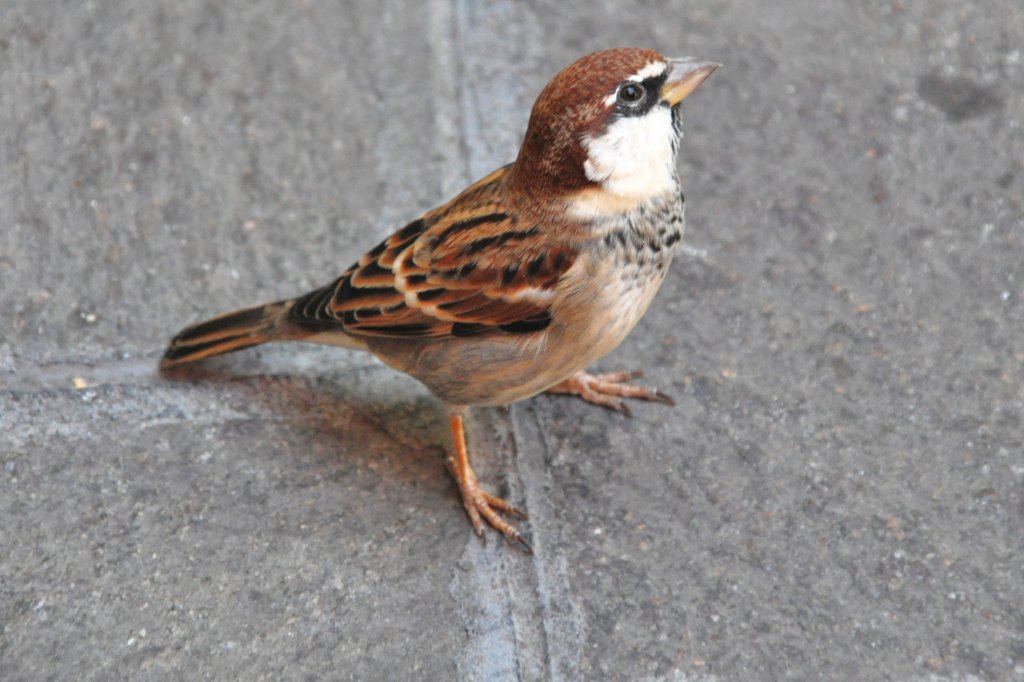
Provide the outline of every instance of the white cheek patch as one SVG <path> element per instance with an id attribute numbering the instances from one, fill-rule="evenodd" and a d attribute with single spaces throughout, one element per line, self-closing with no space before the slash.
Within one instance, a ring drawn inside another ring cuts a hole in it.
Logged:
<path id="1" fill-rule="evenodd" d="M 675 160 L 673 149 L 675 133 L 669 108 L 657 105 L 645 115 L 619 118 L 609 125 L 599 137 L 584 137 L 583 144 L 589 155 L 583 166 L 587 179 L 602 185 L 603 189 L 620 196 L 643 200 L 672 191 L 676 187 Z"/>

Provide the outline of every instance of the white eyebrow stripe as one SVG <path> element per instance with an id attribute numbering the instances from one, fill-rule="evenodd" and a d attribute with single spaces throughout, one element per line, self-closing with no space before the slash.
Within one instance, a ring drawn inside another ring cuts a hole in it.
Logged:
<path id="1" fill-rule="evenodd" d="M 667 69 L 667 63 L 663 61 L 650 61 L 642 69 L 635 74 L 628 77 L 627 81 L 640 82 L 649 78 L 662 74 Z"/>

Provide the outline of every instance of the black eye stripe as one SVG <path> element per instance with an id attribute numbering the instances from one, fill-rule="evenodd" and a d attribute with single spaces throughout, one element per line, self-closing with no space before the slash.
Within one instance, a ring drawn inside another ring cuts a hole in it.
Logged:
<path id="1" fill-rule="evenodd" d="M 623 116 L 636 116 L 645 114 L 660 101 L 660 93 L 668 75 L 663 73 L 646 79 L 640 82 L 626 81 L 620 84 L 616 90 L 616 101 L 613 108 L 617 114 Z M 625 90 L 630 86 L 634 86 L 643 90 L 643 96 L 633 101 L 623 97 Z"/>

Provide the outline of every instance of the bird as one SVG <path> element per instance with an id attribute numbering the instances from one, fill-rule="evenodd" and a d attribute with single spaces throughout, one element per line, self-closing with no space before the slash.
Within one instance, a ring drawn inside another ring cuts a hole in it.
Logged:
<path id="1" fill-rule="evenodd" d="M 480 179 L 448 202 L 419 216 L 372 248 L 332 282 L 305 295 L 231 312 L 185 328 L 172 339 L 160 363 L 161 370 L 268 342 L 303 341 L 368 351 L 389 366 L 416 378 L 446 406 L 454 447 L 446 459 L 475 534 L 485 539 L 485 524 L 529 553 L 533 547 L 509 519 L 528 519 L 526 513 L 481 486 L 470 462 L 463 421 L 469 407 L 507 405 L 545 392 L 575 395 L 591 403 L 629 414 L 626 398 L 673 404 L 672 399 L 657 389 L 630 383 L 640 372 L 588 373 L 585 368 L 617 347 L 644 314 L 661 285 L 684 230 L 684 199 L 678 178 L 677 155 L 682 134 L 681 104 L 720 64 L 697 58 L 668 58 L 649 48 L 614 48 L 587 54 L 555 74 L 536 98 L 516 160 Z"/>

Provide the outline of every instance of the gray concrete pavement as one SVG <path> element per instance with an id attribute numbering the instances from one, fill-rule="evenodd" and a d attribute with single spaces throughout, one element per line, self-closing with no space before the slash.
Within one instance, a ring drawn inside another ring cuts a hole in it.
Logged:
<path id="1" fill-rule="evenodd" d="M 277 679 L 1024 680 L 1024 207 L 1024 11 L 1012 0 L 742 3 L 734 0 L 623 4 L 573 1 L 380 3 L 355 9 L 340 3 L 184 0 L 171 3 L 7 2 L 0 17 L 0 679 Z M 260 348 L 209 363 L 176 382 L 153 371 L 164 343 L 182 324 L 234 307 L 291 295 L 328 280 L 391 230 L 513 156 L 533 98 L 552 72 L 589 50 L 635 44 L 726 63 L 688 103 L 681 167 L 688 201 L 687 247 L 646 319 L 602 368 L 641 367 L 678 401 L 677 407 L 638 406 L 631 421 L 566 398 L 540 397 L 505 410 L 477 410 L 468 426 L 480 475 L 530 511 L 533 558 L 473 538 L 442 460 L 447 439 L 439 408 L 419 385 L 361 354 L 306 346 Z"/>

